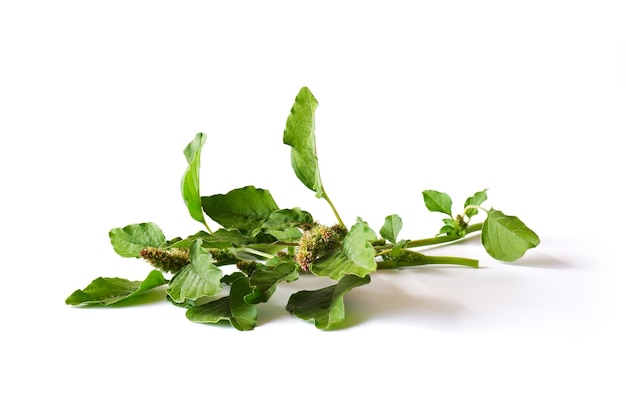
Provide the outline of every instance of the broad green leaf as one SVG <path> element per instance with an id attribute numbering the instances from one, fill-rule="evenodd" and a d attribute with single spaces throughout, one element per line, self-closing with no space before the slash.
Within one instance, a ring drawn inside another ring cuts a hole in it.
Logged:
<path id="1" fill-rule="evenodd" d="M 509 216 L 504 214 L 500 211 L 490 209 L 486 220 L 484 221 L 481 234 L 482 238 L 482 243 L 487 252 L 495 259 L 509 262 L 514 261 L 522 257 L 528 249 L 536 247 L 540 242 L 540 238 L 518 218 L 514 216 Z"/>
<path id="2" fill-rule="evenodd" d="M 275 211 L 279 209 L 269 191 L 256 188 L 252 186 L 248 186 L 241 188 L 232 190 L 225 194 L 218 194 L 201 198 L 204 211 L 215 221 L 227 229 L 240 231 L 243 235 L 249 237 L 254 236 L 259 233 L 263 224 L 270 216 Z"/>
<path id="3" fill-rule="evenodd" d="M 164 234 L 156 224 L 152 223 L 141 223 L 137 224 L 132 224 L 122 228 L 114 228 L 109 233 L 111 243 L 116 253 L 123 257 L 139 257 L 141 251 L 147 247 L 158 247 L 166 241 Z"/>
<path id="4" fill-rule="evenodd" d="M 371 244 L 377 237 L 375 232 L 369 227 L 367 223 L 359 220 L 348 232 L 343 242 L 340 250 L 334 251 L 321 257 L 313 262 L 311 266 L 311 272 L 319 276 L 327 276 L 333 279 L 338 280 L 347 275 L 356 275 L 362 277 L 376 270 L 375 250 Z"/>
<path id="5" fill-rule="evenodd" d="M 261 247 L 271 245 L 276 242 L 276 238 L 268 234 L 260 233 L 252 237 L 246 237 L 237 230 L 219 229 L 212 233 L 209 233 L 205 231 L 201 231 L 184 239 L 177 238 L 167 242 L 160 247 L 163 249 L 178 247 L 190 247 L 193 242 L 198 239 L 202 239 L 202 246 L 205 248 L 212 248 L 223 249 L 238 246 Z"/>
<path id="6" fill-rule="evenodd" d="M 320 199 L 324 195 L 318 163 L 315 135 L 315 121 L 314 116 L 318 103 L 310 90 L 306 87 L 302 87 L 295 99 L 291 112 L 287 120 L 283 138 L 283 143 L 291 147 L 291 161 L 293 169 L 296 175 L 305 186 L 316 192 L 316 196 Z"/>
<path id="7" fill-rule="evenodd" d="M 291 282 L 299 278 L 298 266 L 293 262 L 284 262 L 272 267 L 269 267 L 259 263 L 250 278 L 250 285 L 254 288 L 253 292 L 245 297 L 246 303 L 255 304 L 268 301 L 276 289 L 277 284 L 283 281 Z"/>
<path id="8" fill-rule="evenodd" d="M 201 245 L 201 241 L 197 240 L 190 246 L 190 263 L 188 264 L 175 274 L 171 281 L 167 291 L 169 295 L 174 303 L 181 303 L 194 302 L 202 297 L 213 296 L 219 293 L 222 288 L 220 281 L 223 275 L 222 271 L 212 263 L 212 257 Z"/>
<path id="9" fill-rule="evenodd" d="M 487 189 L 477 192 L 472 196 L 467 199 L 464 204 L 464 208 L 471 206 L 479 206 L 487 200 L 487 195 L 486 193 Z M 474 208 L 469 208 L 465 213 L 468 219 L 472 217 L 477 214 L 478 214 L 478 210 Z"/>
<path id="10" fill-rule="evenodd" d="M 398 215 L 394 214 L 385 218 L 384 224 L 380 231 L 381 237 L 392 243 L 396 243 L 397 238 L 400 231 L 402 227 L 402 219 Z"/>
<path id="11" fill-rule="evenodd" d="M 292 209 L 284 209 L 276 211 L 270 215 L 268 219 L 263 223 L 262 227 L 265 232 L 270 234 L 278 239 L 282 241 L 293 241 L 297 240 L 301 237 L 301 233 L 299 227 L 306 224 L 311 225 L 315 222 L 311 214 L 298 208 L 294 208 Z"/>
<path id="12" fill-rule="evenodd" d="M 359 277 L 354 275 L 347 275 L 340 280 L 337 284 L 317 290 L 305 290 L 297 292 L 291 296 L 286 307 L 289 312 L 304 320 L 313 320 L 317 329 L 328 329 L 344 320 L 345 318 L 345 309 L 343 299 L 345 293 L 356 287 L 369 283 L 370 279 L 369 274 L 363 277 Z"/>
<path id="13" fill-rule="evenodd" d="M 101 277 L 94 280 L 86 287 L 82 290 L 77 290 L 68 297 L 65 301 L 66 304 L 71 305 L 90 304 L 111 305 L 130 298 L 167 283 L 167 281 L 161 272 L 153 269 L 143 281 L 131 281 L 121 278 L 107 278 Z"/>
<path id="14" fill-rule="evenodd" d="M 248 278 L 243 276 L 233 282 L 231 288 L 229 295 L 199 306 L 189 308 L 186 313 L 186 317 L 193 322 L 205 324 L 213 324 L 223 320 L 229 320 L 232 326 L 239 330 L 251 330 L 256 326 L 257 316 L 256 306 L 246 303 L 245 299 L 252 291 Z"/>
<path id="15" fill-rule="evenodd" d="M 440 212 L 452 216 L 452 200 L 448 194 L 433 190 L 426 190 L 422 192 L 425 204 L 428 210 L 432 212 Z"/>
<path id="16" fill-rule="evenodd" d="M 181 180 L 181 189 L 183 198 L 190 214 L 193 219 L 206 225 L 202 208 L 199 185 L 199 177 L 201 153 L 202 148 L 206 140 L 206 134 L 202 133 L 198 133 L 192 141 L 187 146 L 184 150 L 184 154 L 188 163 L 188 166 Z"/>

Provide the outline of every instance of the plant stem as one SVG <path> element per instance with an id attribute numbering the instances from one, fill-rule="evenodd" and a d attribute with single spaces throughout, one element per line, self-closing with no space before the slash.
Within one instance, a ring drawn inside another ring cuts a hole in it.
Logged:
<path id="1" fill-rule="evenodd" d="M 339 224 L 345 229 L 345 225 L 331 200 L 330 199 L 323 186 L 321 186 L 321 189 L 323 197 L 327 202 L 330 206 Z"/>
<path id="2" fill-rule="evenodd" d="M 205 227 L 207 229 L 208 233 L 212 234 L 213 233 L 209 226 L 208 225 L 205 219 L 204 220 L 203 218 L 202 223 Z"/>
<path id="3" fill-rule="evenodd" d="M 444 235 L 446 236 L 438 236 L 429 238 L 414 240 L 409 241 L 405 247 L 410 248 L 425 246 L 440 244 L 455 241 L 463 238 L 456 236 Z M 466 230 L 466 234 L 478 231 L 482 229 L 483 222 L 480 223 L 476 223 L 468 226 Z M 384 251 L 384 250 L 393 248 L 393 244 L 386 244 L 388 245 L 376 246 L 375 245 L 375 249 Z"/>
<path id="4" fill-rule="evenodd" d="M 252 248 L 246 247 L 247 248 L 243 248 L 243 250 L 249 253 L 268 259 L 270 259 L 274 257 L 274 255 L 269 254 Z"/>
<path id="5" fill-rule="evenodd" d="M 461 237 L 457 236 L 452 236 L 446 235 L 444 236 L 438 236 L 430 238 L 415 240 L 408 242 L 407 247 L 409 248 L 425 246 L 433 245 L 438 244 L 445 243 L 461 239 Z M 467 227 L 466 233 L 470 233 L 478 231 L 482 229 L 483 222 L 473 224 Z"/>
<path id="6" fill-rule="evenodd" d="M 377 262 L 377 269 L 392 269 L 422 265 L 431 264 L 440 264 L 457 265 L 478 268 L 479 265 L 477 260 L 469 258 L 442 256 L 425 256 L 415 259 L 410 259 L 403 261 L 381 261 Z"/>

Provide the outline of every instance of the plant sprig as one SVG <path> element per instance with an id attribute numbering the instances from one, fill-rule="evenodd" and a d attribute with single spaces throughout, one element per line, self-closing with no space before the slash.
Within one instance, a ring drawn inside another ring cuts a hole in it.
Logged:
<path id="1" fill-rule="evenodd" d="M 285 208 L 278 205 L 269 191 L 251 185 L 231 190 L 227 194 L 200 195 L 200 156 L 207 135 L 199 132 L 183 151 L 188 164 L 181 182 L 181 193 L 191 218 L 203 225 L 204 229 L 191 236 L 167 239 L 156 223 L 140 223 L 112 229 L 108 234 L 113 248 L 121 257 L 142 258 L 155 268 L 142 281 L 132 281 L 122 278 L 99 277 L 82 290 L 76 290 L 64 301 L 69 305 L 111 305 L 123 301 L 130 304 L 139 295 L 156 287 L 165 286 L 167 299 L 174 305 L 185 308 L 188 320 L 205 324 L 227 321 L 238 330 L 252 330 L 257 324 L 257 307 L 270 300 L 281 282 L 291 282 L 311 274 L 329 279 L 331 284 L 321 289 L 297 291 L 289 299 L 285 308 L 298 318 L 313 322 L 319 329 L 332 329 L 345 319 L 344 296 L 352 289 L 369 283 L 373 273 L 380 269 L 397 269 L 432 264 L 478 267 L 478 260 L 451 256 L 432 256 L 417 252 L 415 248 L 459 241 L 472 233 L 480 233 L 482 244 L 488 254 L 499 261 L 513 262 L 540 243 L 539 237 L 518 218 L 484 206 L 488 190 L 479 191 L 466 199 L 461 214 L 453 215 L 451 196 L 435 190 L 423 190 L 422 195 L 427 210 L 444 214 L 443 225 L 435 235 L 421 239 L 399 239 L 404 224 L 398 214 L 388 215 L 377 234 L 360 216 L 348 229 L 322 184 L 317 155 L 314 117 L 318 102 L 307 87 L 303 87 L 296 97 L 283 134 L 283 143 L 291 147 L 291 164 L 297 178 L 318 197 L 327 202 L 337 221 L 335 225 L 321 225 L 310 213 L 298 207 Z M 472 222 L 481 210 L 487 215 L 483 222 Z M 214 231 L 208 226 L 207 217 L 220 226 Z"/>

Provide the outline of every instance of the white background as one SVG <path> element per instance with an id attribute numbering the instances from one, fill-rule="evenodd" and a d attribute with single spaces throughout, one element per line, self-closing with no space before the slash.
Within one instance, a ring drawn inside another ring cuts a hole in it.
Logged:
<path id="1" fill-rule="evenodd" d="M 1 415 L 77 415 L 218 414 L 330 415 L 523 416 L 624 416 L 624 286 L 623 282 L 624 178 L 621 144 L 626 136 L 626 8 L 621 1 L 222 2 L 3 2 L 0 6 L 0 137 L 2 302 L 0 355 Z M 517 263 L 505 264 L 490 259 L 476 239 L 430 252 L 479 258 L 482 269 L 432 267 L 374 275 L 373 282 L 346 295 L 346 328 L 326 333 L 289 315 L 282 309 L 290 293 L 310 286 L 304 279 L 281 287 L 270 303 L 259 307 L 259 327 L 250 332 L 191 323 L 158 292 L 142 306 L 105 309 L 68 307 L 63 299 L 100 275 L 142 280 L 151 268 L 140 260 L 118 258 L 109 245 L 108 230 L 145 220 L 157 223 L 169 238 L 195 233 L 202 226 L 188 216 L 178 188 L 186 165 L 182 150 L 198 131 L 208 135 L 202 158 L 201 190 L 205 196 L 249 184 L 269 189 L 281 207 L 301 206 L 326 224 L 334 220 L 328 206 L 298 182 L 291 170 L 288 147 L 281 143 L 284 124 L 298 89 L 306 85 L 316 94 L 318 155 L 324 185 L 347 224 L 360 216 L 378 231 L 386 214 L 397 213 L 405 220 L 401 238 L 430 237 L 439 229 L 440 216 L 424 209 L 420 191 L 431 188 L 449 193 L 459 206 L 473 192 L 489 187 L 487 205 L 519 217 L 542 237 L 542 244 Z"/>

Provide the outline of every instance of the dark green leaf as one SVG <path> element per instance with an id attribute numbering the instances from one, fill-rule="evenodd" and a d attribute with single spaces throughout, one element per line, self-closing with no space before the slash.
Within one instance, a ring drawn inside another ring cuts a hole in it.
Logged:
<path id="1" fill-rule="evenodd" d="M 223 275 L 222 271 L 212 263 L 212 257 L 201 245 L 201 241 L 197 240 L 190 246 L 190 263 L 175 274 L 170 283 L 168 290 L 168 294 L 174 303 L 181 303 L 194 302 L 203 297 L 213 296 L 219 293 L 222 288 L 220 281 Z"/>
<path id="2" fill-rule="evenodd" d="M 291 160 L 293 169 L 296 175 L 305 186 L 316 192 L 316 196 L 320 198 L 324 195 L 321 180 L 318 163 L 315 135 L 315 123 L 314 116 L 318 103 L 314 96 L 307 87 L 303 87 L 297 95 L 286 124 L 283 139 L 284 144 L 291 146 Z"/>
<path id="3" fill-rule="evenodd" d="M 432 212 L 440 212 L 448 215 L 452 217 L 452 201 L 448 194 L 440 192 L 433 190 L 426 190 L 422 192 L 425 204 L 428 210 Z"/>
<path id="4" fill-rule="evenodd" d="M 199 306 L 189 308 L 186 313 L 187 318 L 193 322 L 205 324 L 212 324 L 224 320 L 230 321 L 231 325 L 239 330 L 252 330 L 256 325 L 257 315 L 256 306 L 246 303 L 244 298 L 252 292 L 248 277 L 243 276 L 233 282 L 230 291 L 230 295 L 218 299 Z"/>
<path id="5" fill-rule="evenodd" d="M 402 219 L 398 215 L 394 214 L 385 218 L 384 224 L 380 231 L 381 237 L 392 243 L 396 243 L 397 238 L 400 231 L 402 227 Z"/>
<path id="6" fill-rule="evenodd" d="M 528 249 L 536 247 L 540 242 L 540 238 L 518 218 L 514 216 L 508 216 L 497 210 L 490 209 L 486 220 L 484 221 L 481 234 L 482 238 L 482 243 L 487 252 L 495 259 L 509 262 L 514 261 L 522 257 Z"/>
<path id="7" fill-rule="evenodd" d="M 259 263 L 250 278 L 250 284 L 255 290 L 244 299 L 251 304 L 255 304 L 263 302 L 267 302 L 276 289 L 277 284 L 283 281 L 291 282 L 299 278 L 298 265 L 293 262 L 284 262 L 275 266 L 269 267 Z"/>
<path id="8" fill-rule="evenodd" d="M 193 219 L 206 225 L 202 207 L 199 186 L 199 178 L 201 151 L 206 139 L 206 134 L 202 133 L 198 133 L 192 141 L 187 146 L 184 150 L 184 154 L 188 163 L 188 166 L 183 176 L 181 183 L 181 189 L 183 198 L 190 214 Z"/>
<path id="9" fill-rule="evenodd" d="M 487 195 L 486 193 L 487 189 L 477 192 L 472 196 L 467 199 L 464 204 L 464 208 L 471 206 L 479 206 L 487 200 Z M 465 215 L 469 218 L 473 217 L 474 215 L 478 214 L 478 210 L 474 208 L 470 208 L 465 211 Z"/>
<path id="10" fill-rule="evenodd" d="M 71 305 L 90 304 L 111 305 L 120 301 L 125 300 L 167 283 L 162 273 L 157 270 L 153 270 L 149 274 L 143 281 L 131 281 L 121 278 L 105 278 L 101 277 L 94 280 L 86 287 L 82 290 L 77 290 L 73 293 L 65 300 L 66 304 Z"/>
<path id="11" fill-rule="evenodd" d="M 160 228 L 155 223 L 141 223 L 137 224 L 132 224 L 122 228 L 114 228 L 109 233 L 111 243 L 116 253 L 123 257 L 139 257 L 141 251 L 147 247 L 158 247 L 166 241 L 165 237 Z"/>
<path id="12" fill-rule="evenodd" d="M 282 241 L 294 241 L 299 239 L 302 234 L 299 229 L 302 225 L 312 225 L 314 220 L 311 214 L 298 208 L 291 209 L 284 209 L 276 211 L 270 215 L 268 219 L 263 223 L 262 227 L 265 232 L 270 234 L 278 239 Z"/>
<path id="13" fill-rule="evenodd" d="M 278 207 L 269 191 L 256 188 L 252 186 L 247 186 L 242 188 L 232 190 L 225 194 L 218 194 L 206 197 L 202 197 L 202 205 L 205 212 L 215 221 L 227 229 L 231 230 L 235 229 L 241 232 L 245 236 L 250 237 L 259 233 L 263 224 Z"/>
<path id="14" fill-rule="evenodd" d="M 334 251 L 321 257 L 313 262 L 311 266 L 311 272 L 319 276 L 327 276 L 333 279 L 337 280 L 346 275 L 356 275 L 362 277 L 376 270 L 375 251 L 371 243 L 377 238 L 376 233 L 369 227 L 367 223 L 359 219 L 355 225 L 349 230 L 343 242 L 340 250 Z"/>
<path id="15" fill-rule="evenodd" d="M 347 275 L 340 280 L 334 285 L 316 290 L 306 290 L 300 291 L 292 295 L 289 300 L 287 306 L 287 310 L 303 320 L 313 320 L 317 328 L 322 329 L 328 329 L 344 320 L 345 316 L 345 309 L 343 301 L 344 294 L 354 288 L 369 283 L 370 279 L 369 274 L 363 277 L 359 277 L 354 275 Z"/>
<path id="16" fill-rule="evenodd" d="M 190 247 L 195 240 L 202 239 L 202 247 L 221 249 L 239 246 L 262 247 L 270 245 L 276 242 L 276 238 L 268 234 L 260 233 L 252 237 L 247 237 L 243 235 L 237 230 L 219 229 L 212 233 L 209 233 L 205 231 L 201 231 L 184 239 L 177 238 L 167 242 L 160 247 L 163 249 L 178 247 Z"/>

